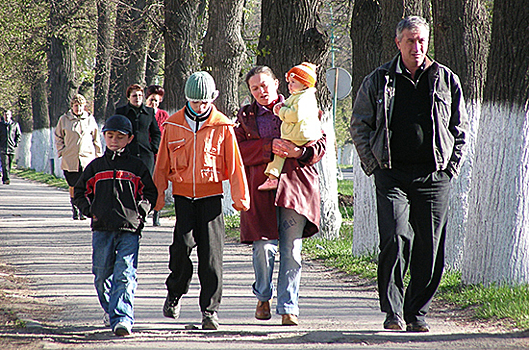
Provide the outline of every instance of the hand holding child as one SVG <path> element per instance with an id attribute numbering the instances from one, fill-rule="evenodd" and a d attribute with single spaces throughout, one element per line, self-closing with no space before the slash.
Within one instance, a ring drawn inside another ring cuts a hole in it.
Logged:
<path id="1" fill-rule="evenodd" d="M 280 102 L 276 104 L 273 108 L 273 112 L 275 115 L 279 115 L 279 112 L 280 108 L 284 106 L 284 103 L 282 102 Z"/>

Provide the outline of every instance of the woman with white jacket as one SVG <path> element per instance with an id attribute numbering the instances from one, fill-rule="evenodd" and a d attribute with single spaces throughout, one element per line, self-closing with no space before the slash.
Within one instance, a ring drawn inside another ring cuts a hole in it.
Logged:
<path id="1" fill-rule="evenodd" d="M 76 94 L 71 101 L 71 109 L 60 117 L 55 132 L 55 139 L 58 156 L 63 159 L 60 164 L 69 187 L 71 201 L 73 197 L 73 189 L 76 183 L 86 166 L 95 158 L 102 156 L 102 150 L 99 132 L 97 123 L 95 119 L 85 108 L 87 102 L 84 96 L 80 94 Z M 85 218 L 79 211 L 72 202 L 73 220 L 84 220 Z"/>

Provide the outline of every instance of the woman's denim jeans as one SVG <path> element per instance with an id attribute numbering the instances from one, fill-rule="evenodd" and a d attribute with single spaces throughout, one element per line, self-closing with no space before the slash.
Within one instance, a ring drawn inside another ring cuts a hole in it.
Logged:
<path id="1" fill-rule="evenodd" d="M 92 245 L 93 249 L 92 262 L 93 264 L 92 271 L 95 276 L 94 283 L 100 303 L 105 312 L 109 314 L 112 330 L 119 322 L 128 323 L 131 328 L 134 323 L 134 295 L 137 284 L 137 279 L 136 272 L 138 261 L 139 241 L 140 235 L 124 231 L 93 231 L 92 236 Z"/>
<path id="2" fill-rule="evenodd" d="M 272 281 L 275 256 L 277 253 L 279 243 L 280 265 L 278 276 L 277 293 L 277 303 L 276 312 L 279 314 L 290 314 L 299 315 L 298 299 L 299 295 L 299 287 L 301 276 L 301 261 L 302 235 L 306 220 L 305 216 L 300 215 L 291 209 L 282 208 L 278 208 L 279 240 L 262 240 L 253 242 L 253 264 L 255 275 L 255 282 L 253 285 L 253 291 L 259 301 L 266 301 L 272 298 L 274 290 L 274 286 Z"/>

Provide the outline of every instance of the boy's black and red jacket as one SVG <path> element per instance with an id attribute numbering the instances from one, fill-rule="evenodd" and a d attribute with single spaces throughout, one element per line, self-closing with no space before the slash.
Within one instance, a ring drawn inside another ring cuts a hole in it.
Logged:
<path id="1" fill-rule="evenodd" d="M 117 231 L 121 230 L 140 233 L 144 225 L 145 218 L 151 208 L 155 205 L 157 198 L 157 191 L 149 171 L 141 159 L 131 155 L 128 149 L 114 152 L 107 148 L 103 156 L 92 161 L 85 169 L 74 190 L 74 203 L 85 216 L 92 218 L 91 226 L 93 230 L 102 231 Z"/>

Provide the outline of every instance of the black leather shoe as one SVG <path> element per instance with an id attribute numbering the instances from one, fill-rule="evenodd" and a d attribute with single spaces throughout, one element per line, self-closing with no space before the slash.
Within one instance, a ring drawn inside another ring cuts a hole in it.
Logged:
<path id="1" fill-rule="evenodd" d="M 385 320 L 383 325 L 384 329 L 393 330 L 404 330 L 405 328 L 405 323 L 402 317 L 398 314 L 390 314 L 388 313 Z"/>
<path id="2" fill-rule="evenodd" d="M 428 324 L 424 321 L 413 321 L 415 322 L 408 323 L 406 327 L 406 331 L 409 332 L 429 332 L 430 328 Z"/>

